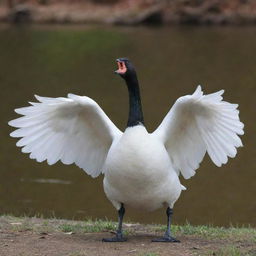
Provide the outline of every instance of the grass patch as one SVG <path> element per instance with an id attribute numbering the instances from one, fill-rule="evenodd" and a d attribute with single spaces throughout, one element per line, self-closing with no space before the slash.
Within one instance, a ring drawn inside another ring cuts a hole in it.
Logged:
<path id="1" fill-rule="evenodd" d="M 207 252 L 203 255 L 201 256 L 255 256 L 255 252 L 247 252 L 243 251 L 240 249 L 234 246 L 230 245 L 223 248 L 221 248 L 217 250 L 212 250 Z"/>
<path id="2" fill-rule="evenodd" d="M 18 231 L 47 232 L 62 232 L 69 233 L 67 232 L 80 233 L 90 233 L 110 231 L 116 231 L 117 223 L 109 220 L 94 220 L 78 221 L 55 219 L 57 218 L 50 219 L 46 219 L 34 217 L 31 218 L 27 217 L 0 216 L 0 229 L 7 230 Z M 174 236 L 195 236 L 208 239 L 219 239 L 235 241 L 239 241 L 256 242 L 256 228 L 242 227 L 241 228 L 233 227 L 226 228 L 222 227 L 214 227 L 205 225 L 203 226 L 193 226 L 188 223 L 180 226 L 178 225 L 172 225 L 172 232 Z M 148 234 L 164 232 L 166 229 L 166 225 L 151 225 L 129 224 L 124 224 L 124 235 L 134 235 L 138 230 Z"/>
<path id="3" fill-rule="evenodd" d="M 76 224 L 74 224 L 64 223 L 59 226 L 59 229 L 64 232 L 75 232 L 82 233 L 80 232 L 86 233 L 90 233 L 108 231 L 115 231 L 116 229 L 116 223 L 106 220 L 98 220 L 94 221 L 90 220 L 88 220 L 84 222 L 80 222 Z"/>
<path id="4" fill-rule="evenodd" d="M 161 246 L 168 254 L 170 249 L 170 255 L 176 255 L 175 252 L 182 251 L 191 252 L 191 255 L 198 256 L 256 256 L 256 228 L 244 227 L 240 228 L 236 227 L 228 227 L 230 228 L 207 226 L 193 226 L 188 223 L 182 226 L 174 225 L 172 227 L 173 235 L 182 241 L 187 241 L 181 246 Z M 33 217 L 0 216 L 0 231 L 4 233 L 23 232 L 26 236 L 31 235 L 35 237 L 33 233 L 37 233 L 39 238 L 56 233 L 62 233 L 60 239 L 64 236 L 74 233 L 79 234 L 103 232 L 115 232 L 117 227 L 117 223 L 107 220 L 92 220 L 80 221 L 57 219 L 56 218 L 48 219 Z M 138 224 L 124 223 L 124 234 L 127 235 L 141 236 L 143 244 L 145 240 L 147 243 L 151 236 L 162 235 L 166 229 L 166 225 L 144 225 Z M 151 247 L 151 243 L 149 246 L 137 248 L 131 251 L 134 256 L 161 256 L 162 252 L 157 251 L 157 247 Z M 70 251 L 68 256 L 82 256 L 89 255 L 87 251 Z M 125 246 L 122 245 L 123 250 L 130 251 L 129 239 Z M 98 234 L 98 240 L 100 241 L 104 234 Z"/>
<path id="5" fill-rule="evenodd" d="M 188 235 L 194 235 L 199 236 L 205 238 L 225 239 L 234 238 L 234 236 L 237 240 L 242 239 L 246 240 L 255 241 L 256 243 L 256 229 L 244 227 L 239 228 L 233 227 L 226 228 L 224 227 L 214 227 L 209 225 L 193 226 L 191 224 L 187 223 L 187 224 L 181 226 L 177 225 L 172 225 L 171 230 L 172 228 L 172 232 L 175 236 Z M 160 225 L 155 227 L 155 231 L 160 231 L 164 232 L 166 230 L 166 226 L 165 226 Z"/>

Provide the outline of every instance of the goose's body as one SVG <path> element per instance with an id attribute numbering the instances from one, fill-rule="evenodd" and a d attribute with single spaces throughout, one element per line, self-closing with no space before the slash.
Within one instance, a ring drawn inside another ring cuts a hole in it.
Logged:
<path id="1" fill-rule="evenodd" d="M 178 242 L 171 236 L 170 227 L 173 206 L 184 188 L 179 181 L 180 174 L 187 179 L 193 176 L 207 152 L 214 163 L 218 166 L 226 163 L 229 157 L 235 157 L 238 147 L 243 146 L 239 136 L 243 134 L 243 125 L 239 119 L 238 105 L 225 102 L 222 97 L 223 90 L 212 94 L 204 95 L 199 85 L 193 94 L 181 97 L 177 100 L 160 125 L 153 133 L 148 133 L 145 128 L 140 97 L 139 86 L 135 69 L 127 59 L 117 59 L 119 68 L 116 72 L 125 80 L 129 93 L 129 116 L 126 131 L 122 132 L 115 126 L 95 101 L 87 97 L 69 94 L 67 98 L 49 98 L 36 96 L 39 102 L 31 102 L 32 106 L 16 109 L 17 113 L 24 116 L 9 122 L 10 125 L 18 128 L 10 136 L 22 138 L 17 142 L 24 153 L 30 153 L 30 158 L 35 159 L 39 162 L 46 160 L 51 165 L 60 160 L 65 164 L 70 164 L 74 163 L 94 178 L 104 172 L 104 189 L 107 196 L 119 213 L 119 225 L 116 237 L 103 240 L 108 242 L 125 241 L 122 235 L 122 221 L 126 205 L 136 208 L 151 211 L 167 205 L 168 225 L 164 238 L 153 240 L 159 242 Z"/>
<path id="2" fill-rule="evenodd" d="M 150 211 L 155 210 L 163 206 L 164 204 L 172 207 L 179 196 L 182 188 L 177 175 L 173 168 L 168 154 L 163 144 L 151 134 L 149 134 L 143 125 L 138 125 L 138 126 L 127 128 L 121 138 L 113 143 L 109 151 L 105 166 L 104 189 L 107 196 L 118 210 L 121 202 L 125 205 L 128 205 L 135 208 L 141 208 L 143 203 L 143 209 Z"/>

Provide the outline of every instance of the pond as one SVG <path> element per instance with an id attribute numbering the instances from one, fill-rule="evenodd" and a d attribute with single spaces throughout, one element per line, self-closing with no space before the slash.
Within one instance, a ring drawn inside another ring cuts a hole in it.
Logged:
<path id="1" fill-rule="evenodd" d="M 192 93 L 198 84 L 202 85 L 204 92 L 209 93 L 225 88 L 224 100 L 239 104 L 240 118 L 245 124 L 245 134 L 242 138 L 244 147 L 239 149 L 236 159 L 230 159 L 227 165 L 218 168 L 206 157 L 194 177 L 189 180 L 180 179 L 187 190 L 183 192 L 174 209 L 174 222 L 180 224 L 187 221 L 193 224 L 234 225 L 249 225 L 256 226 L 255 214 L 256 210 L 256 160 L 255 104 L 256 80 L 256 28 L 250 27 L 100 27 L 75 26 L 17 27 L 1 26 L 0 31 L 0 76 L 1 98 L 0 116 L 1 120 L 0 147 L 0 214 L 7 214 L 81 219 L 90 218 L 106 218 L 116 220 L 116 212 L 103 193 L 102 178 L 93 179 L 74 165 L 68 166 L 58 163 L 49 167 L 45 162 L 40 164 L 30 159 L 15 146 L 16 140 L 8 136 L 13 129 L 7 125 L 8 121 L 18 116 L 12 111 L 17 107 L 26 106 L 28 101 L 34 101 L 34 94 L 53 97 L 64 96 L 69 92 L 90 97 L 97 101 L 111 119 L 123 131 L 127 122 L 128 106 L 127 91 L 122 80 L 112 73 L 116 68 L 115 58 L 120 57 L 129 57 L 136 67 L 141 86 L 142 101 L 147 129 L 153 132 L 178 97 Z M 145 223 L 165 223 L 165 209 L 149 213 L 127 209 L 126 220 Z"/>

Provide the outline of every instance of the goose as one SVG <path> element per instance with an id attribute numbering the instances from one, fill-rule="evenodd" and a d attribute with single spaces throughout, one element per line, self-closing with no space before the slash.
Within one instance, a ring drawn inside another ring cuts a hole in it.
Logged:
<path id="1" fill-rule="evenodd" d="M 60 160 L 64 164 L 75 164 L 94 178 L 104 173 L 103 187 L 106 195 L 118 212 L 118 227 L 115 237 L 103 238 L 103 242 L 123 242 L 127 240 L 123 233 L 122 224 L 126 206 L 148 211 L 153 211 L 162 207 L 166 207 L 167 221 L 167 229 L 163 236 L 152 240 L 154 242 L 179 242 L 171 233 L 171 224 L 173 213 L 173 208 L 182 191 L 186 189 L 180 182 L 179 178 L 180 174 L 186 179 L 192 178 L 207 152 L 214 164 L 219 167 L 227 162 L 229 157 L 234 158 L 237 152 L 237 148 L 243 146 L 239 135 L 243 135 L 243 124 L 239 119 L 238 105 L 223 101 L 222 95 L 224 90 L 205 95 L 199 85 L 193 94 L 178 98 L 157 129 L 151 133 L 147 131 L 144 123 L 138 79 L 134 66 L 128 58 L 120 58 L 116 60 L 118 68 L 115 73 L 125 80 L 129 94 L 129 115 L 126 129 L 122 133 L 113 123 L 94 100 L 88 97 L 71 94 L 66 97 L 54 98 L 35 96 L 38 102 L 30 102 L 30 106 L 15 109 L 15 112 L 23 116 L 9 122 L 9 125 L 18 128 L 9 135 L 13 137 L 20 138 L 16 145 L 22 148 L 22 153 L 29 153 L 30 158 L 40 162 L 46 161 L 50 166 Z"/>

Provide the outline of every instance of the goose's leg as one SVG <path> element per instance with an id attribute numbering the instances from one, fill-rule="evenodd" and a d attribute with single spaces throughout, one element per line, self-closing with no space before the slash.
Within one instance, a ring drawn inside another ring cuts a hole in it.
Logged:
<path id="1" fill-rule="evenodd" d="M 122 202 L 121 207 L 118 211 L 118 228 L 116 232 L 116 236 L 112 238 L 103 238 L 102 241 L 105 242 L 123 242 L 127 241 L 127 239 L 123 237 L 122 226 L 123 217 L 125 213 L 125 209 L 123 205 L 123 204 Z"/>
<path id="2" fill-rule="evenodd" d="M 180 241 L 171 236 L 171 232 L 170 228 L 171 224 L 171 220 L 173 213 L 173 211 L 169 206 L 166 211 L 167 217 L 167 229 L 163 237 L 161 238 L 157 238 L 152 240 L 152 242 L 180 242 Z"/>

